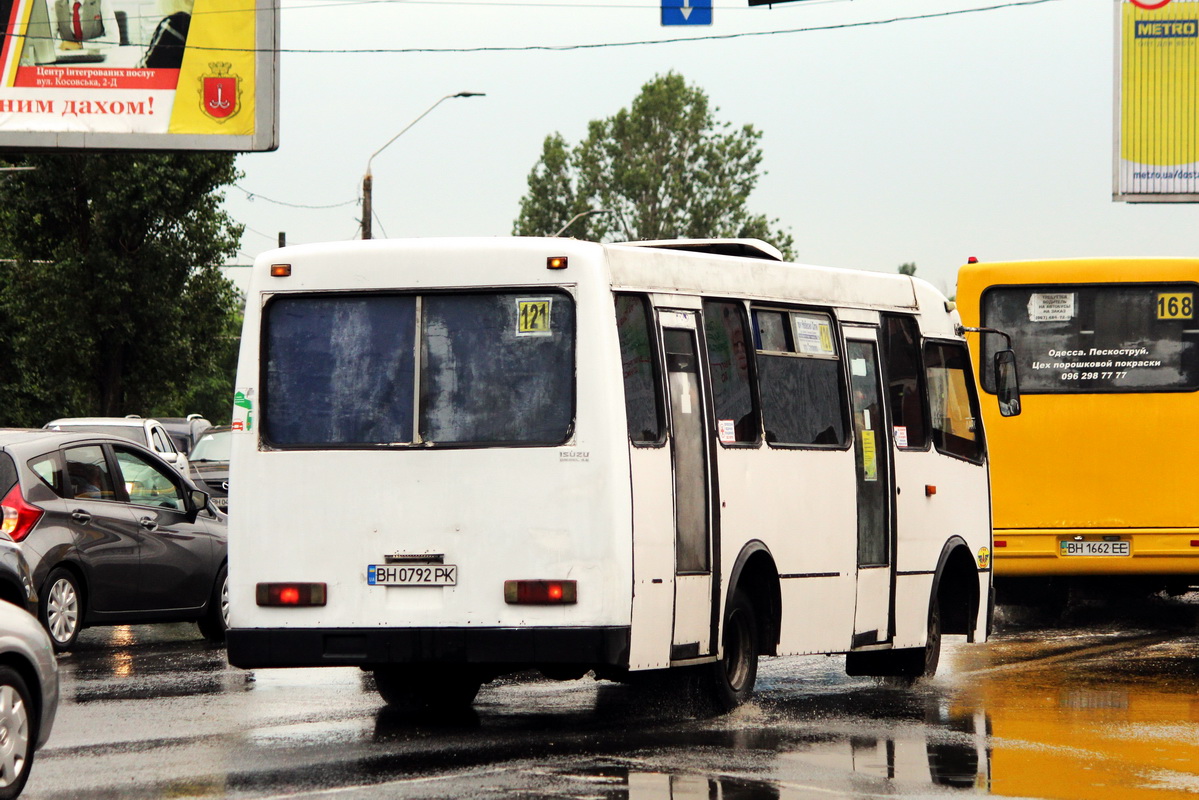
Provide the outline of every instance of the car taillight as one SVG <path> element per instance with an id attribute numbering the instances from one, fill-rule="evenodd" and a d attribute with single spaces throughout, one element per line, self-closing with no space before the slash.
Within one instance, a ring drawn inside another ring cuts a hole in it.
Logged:
<path id="1" fill-rule="evenodd" d="M 256 601 L 258 606 L 289 606 L 293 607 L 308 606 L 326 606 L 327 592 L 327 585 L 323 583 L 297 583 L 257 583 L 256 588 Z"/>
<path id="2" fill-rule="evenodd" d="M 0 533 L 15 542 L 23 541 L 44 513 L 43 510 L 26 502 L 21 493 L 19 483 L 14 485 L 7 495 L 0 503 L 2 511 L 2 521 L 0 521 Z"/>
<path id="3" fill-rule="evenodd" d="M 511 580 L 504 583 L 505 602 L 509 604 L 528 604 L 535 605 L 558 604 L 575 604 L 577 600 L 577 582 L 572 580 Z"/>

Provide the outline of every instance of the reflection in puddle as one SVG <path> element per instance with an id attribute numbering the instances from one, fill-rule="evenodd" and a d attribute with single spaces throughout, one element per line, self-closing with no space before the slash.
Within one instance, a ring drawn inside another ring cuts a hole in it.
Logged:
<path id="1" fill-rule="evenodd" d="M 1105 644 L 1068 661 L 1046 658 L 1039 666 L 1034 659 L 1014 669 L 1003 664 L 1005 643 L 996 644 L 998 668 L 976 661 L 977 677 L 957 695 L 958 702 L 985 709 L 992 726 L 992 793 L 996 795 L 1077 800 L 1160 800 L 1194 798 L 1199 791 L 1199 684 L 1194 677 L 1195 656 L 1175 651 L 1173 641 L 1124 651 Z"/>

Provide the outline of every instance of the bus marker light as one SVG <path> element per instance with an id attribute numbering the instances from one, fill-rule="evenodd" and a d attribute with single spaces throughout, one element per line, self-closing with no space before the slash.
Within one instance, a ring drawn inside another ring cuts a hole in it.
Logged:
<path id="1" fill-rule="evenodd" d="M 1006 540 L 994 540 L 993 545 L 995 548 L 1006 547 L 1007 545 Z"/>
<path id="2" fill-rule="evenodd" d="M 270 268 L 270 275 L 273 277 L 290 277 L 292 270 L 292 266 L 289 264 L 273 264 Z"/>
<path id="3" fill-rule="evenodd" d="M 505 603 L 512 604 L 542 605 L 557 604 L 575 604 L 577 600 L 577 582 L 572 580 L 509 580 L 504 583 Z"/>
<path id="4" fill-rule="evenodd" d="M 564 256 L 558 257 L 547 257 L 547 269 L 556 270 L 566 269 L 568 265 L 568 259 Z"/>
<path id="5" fill-rule="evenodd" d="M 297 607 L 326 605 L 327 595 L 327 583 L 300 583 L 257 583 L 256 588 L 256 600 L 258 606 L 288 606 Z"/>
<path id="6" fill-rule="evenodd" d="M 926 496 L 930 497 L 936 495 L 937 491 L 937 487 L 934 485 L 926 485 L 925 490 Z"/>
<path id="7" fill-rule="evenodd" d="M 1199 540 L 1191 540 L 1190 542 L 1190 546 L 1193 547 L 1199 547 Z"/>

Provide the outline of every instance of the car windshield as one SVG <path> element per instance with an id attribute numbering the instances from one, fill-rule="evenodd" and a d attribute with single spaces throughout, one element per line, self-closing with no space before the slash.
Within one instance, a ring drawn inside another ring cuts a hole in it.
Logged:
<path id="1" fill-rule="evenodd" d="M 53 425 L 53 430 L 64 430 L 74 432 L 99 433 L 117 436 L 136 442 L 144 446 L 148 444 L 144 428 L 140 426 L 112 425 L 100 424 L 81 424 L 62 423 Z"/>
<path id="2" fill-rule="evenodd" d="M 198 440 L 191 454 L 191 461 L 229 461 L 231 449 L 231 431 L 225 431 L 214 433 L 206 434 Z"/>

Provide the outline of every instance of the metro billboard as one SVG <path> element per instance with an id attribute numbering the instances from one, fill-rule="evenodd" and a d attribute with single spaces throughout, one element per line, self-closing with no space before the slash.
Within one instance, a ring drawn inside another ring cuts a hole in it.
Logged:
<path id="1" fill-rule="evenodd" d="M 269 0 L 0 0 L 0 106 L 0 149 L 67 148 L 254 151 L 275 149 L 278 144 L 277 103 L 278 7 Z"/>
<path id="2" fill-rule="evenodd" d="M 1128 202 L 1199 202 L 1199 0 L 1116 0 L 1115 138 L 1113 199 Z"/>

